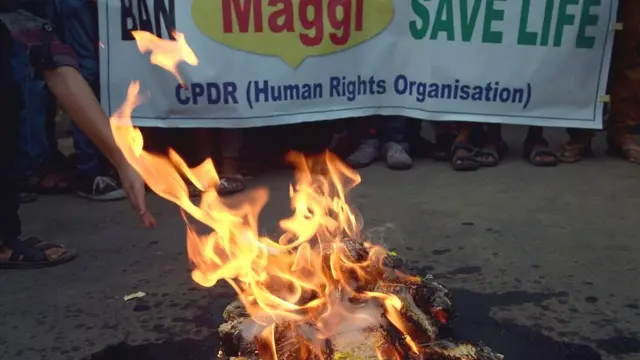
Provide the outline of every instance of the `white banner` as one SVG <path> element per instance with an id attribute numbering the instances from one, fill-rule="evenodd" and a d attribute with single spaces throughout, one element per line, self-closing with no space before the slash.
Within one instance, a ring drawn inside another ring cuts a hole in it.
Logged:
<path id="1" fill-rule="evenodd" d="M 134 123 L 141 126 L 193 127 L 246 127 L 283 124 L 377 114 L 402 115 L 429 120 L 490 122 L 582 128 L 601 128 L 617 7 L 617 0 L 99 0 L 102 104 L 109 114 L 115 112 L 124 100 L 129 82 L 137 79 L 150 96 L 133 114 Z M 170 38 L 175 28 L 182 34 L 199 59 L 198 67 L 182 63 L 178 69 L 188 88 L 181 87 L 174 76 L 149 62 L 149 54 L 140 54 L 130 30 L 147 30 L 163 38 Z"/>

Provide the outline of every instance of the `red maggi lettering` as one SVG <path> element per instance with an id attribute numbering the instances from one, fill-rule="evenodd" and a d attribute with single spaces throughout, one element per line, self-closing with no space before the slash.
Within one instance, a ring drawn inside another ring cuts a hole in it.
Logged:
<path id="1" fill-rule="evenodd" d="M 299 17 L 302 27 L 306 30 L 312 30 L 313 35 L 307 34 L 309 33 L 299 35 L 301 42 L 306 46 L 311 47 L 320 45 L 324 37 L 324 19 L 322 11 L 323 1 L 321 0 L 300 0 L 299 5 Z"/>
<path id="2" fill-rule="evenodd" d="M 294 13 L 294 6 L 291 0 L 269 0 L 268 6 L 275 8 L 279 5 L 281 5 L 281 8 L 274 11 L 269 15 L 268 20 L 268 24 L 270 31 L 274 33 L 291 32 L 295 32 Z"/>
<path id="3" fill-rule="evenodd" d="M 332 42 L 337 45 L 345 45 L 349 40 L 351 32 L 351 0 L 338 1 L 330 0 L 328 6 L 328 17 L 331 27 L 337 31 L 329 35 Z M 342 17 L 338 19 L 338 9 L 342 8 Z"/>
<path id="4" fill-rule="evenodd" d="M 254 27 L 252 32 L 259 33 L 263 32 L 262 13 L 262 0 L 222 0 L 222 7 L 223 29 L 224 33 L 234 33 L 234 28 L 233 19 L 236 18 L 238 25 L 238 31 L 241 33 L 248 33 L 252 17 L 253 19 Z"/>
<path id="5" fill-rule="evenodd" d="M 329 25 L 328 39 L 335 45 L 342 46 L 348 44 L 351 37 L 352 31 L 358 32 L 363 30 L 363 22 L 364 0 L 267 0 L 222 0 L 223 33 L 247 33 L 252 32 L 259 33 L 263 32 L 263 24 L 266 20 L 269 31 L 275 34 L 286 32 L 293 33 L 300 31 L 298 35 L 301 43 L 309 47 L 321 46 L 325 38 L 325 24 Z M 301 29 L 295 29 L 298 22 Z M 253 21 L 253 30 L 249 27 Z M 268 7 L 263 13 L 263 6 Z M 263 19 L 263 14 L 268 17 Z M 237 28 L 233 24 L 237 22 Z"/>

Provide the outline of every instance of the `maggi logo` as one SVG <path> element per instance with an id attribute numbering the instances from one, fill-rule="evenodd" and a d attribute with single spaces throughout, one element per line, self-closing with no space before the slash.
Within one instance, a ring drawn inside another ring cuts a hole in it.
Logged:
<path id="1" fill-rule="evenodd" d="M 233 24 L 235 18 L 238 24 L 238 33 L 249 33 L 249 23 L 253 19 L 253 32 L 259 33 L 264 31 L 264 22 L 266 22 L 269 31 L 274 34 L 286 32 L 297 33 L 303 45 L 311 47 L 321 45 L 325 37 L 325 21 L 329 26 L 329 40 L 335 45 L 345 45 L 349 40 L 352 29 L 352 20 L 354 25 L 354 31 L 362 31 L 363 25 L 363 0 L 330 0 L 326 2 L 322 0 L 299 0 L 294 4 L 293 0 L 270 0 L 263 10 L 262 0 L 223 0 L 222 5 L 224 33 L 232 33 L 236 31 Z M 278 4 L 283 6 L 275 9 Z"/>
<path id="2" fill-rule="evenodd" d="M 377 35 L 388 25 L 393 17 L 393 0 L 218 0 L 193 0 L 192 15 L 195 23 L 202 32 L 213 39 L 230 47 L 249 52 L 280 57 L 292 67 L 297 67 L 306 57 L 327 54 L 355 46 Z"/>

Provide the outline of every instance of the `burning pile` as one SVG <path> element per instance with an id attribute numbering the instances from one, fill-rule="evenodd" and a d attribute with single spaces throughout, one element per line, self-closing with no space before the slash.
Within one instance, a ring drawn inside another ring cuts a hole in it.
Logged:
<path id="1" fill-rule="evenodd" d="M 184 212 L 211 229 L 210 233 L 200 235 L 188 221 L 187 244 L 189 257 L 194 266 L 192 277 L 200 285 L 210 287 L 222 280 L 230 284 L 238 293 L 238 301 L 231 304 L 224 313 L 225 322 L 220 328 L 222 358 L 243 357 L 249 359 L 362 359 L 498 360 L 503 358 L 484 346 L 440 340 L 437 333 L 453 316 L 448 290 L 432 280 L 406 275 L 398 258 L 363 239 L 359 231 L 361 227 L 346 200 L 347 192 L 360 182 L 359 175 L 330 154 L 312 158 L 293 153 L 288 158 L 296 169 L 295 183 L 289 187 L 293 216 L 280 222 L 282 234 L 277 240 L 258 233 L 258 215 L 269 197 L 265 189 L 249 190 L 231 203 L 220 198 L 215 190 L 219 180 L 212 161 L 208 160 L 191 170 L 174 151 L 163 157 L 144 152 L 142 134 L 131 125 L 130 114 L 138 103 L 139 84 L 133 82 L 121 110 L 110 119 L 114 136 L 128 160 L 156 193 L 180 206 Z M 135 32 L 141 52 L 151 51 L 151 62 L 172 72 L 181 81 L 176 69 L 181 60 L 196 66 L 198 60 L 179 33 L 174 41 L 164 41 L 147 33 Z M 195 205 L 190 199 L 183 177 L 188 179 L 203 192 L 200 203 Z"/>
<path id="2" fill-rule="evenodd" d="M 326 359 L 345 360 L 408 359 L 441 360 L 500 360 L 504 358 L 482 344 L 460 343 L 438 338 L 438 334 L 454 316 L 449 292 L 430 277 L 422 278 L 406 276 L 401 270 L 404 262 L 394 254 L 387 253 L 376 261 L 369 262 L 371 255 L 377 248 L 359 239 L 347 238 L 338 248 L 350 263 L 368 263 L 368 274 L 363 282 L 355 273 L 351 274 L 354 287 L 342 288 L 338 284 L 337 295 L 341 313 L 336 313 L 332 323 L 335 327 L 330 334 L 323 334 L 318 324 L 310 320 L 300 322 L 292 321 L 275 322 L 269 329 L 255 320 L 240 300 L 233 302 L 225 310 L 223 314 L 225 321 L 218 329 L 221 340 L 220 359 L 263 359 L 294 360 L 298 359 L 321 360 Z M 331 256 L 325 256 L 327 262 Z"/>

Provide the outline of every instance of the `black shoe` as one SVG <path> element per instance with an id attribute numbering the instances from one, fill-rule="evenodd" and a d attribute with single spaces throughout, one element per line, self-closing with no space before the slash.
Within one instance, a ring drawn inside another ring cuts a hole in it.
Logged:
<path id="1" fill-rule="evenodd" d="M 77 194 L 81 197 L 96 201 L 112 201 L 126 199 L 126 194 L 121 185 L 114 179 L 108 176 L 95 176 L 97 177 L 83 179 L 79 179 L 77 183 Z"/>

